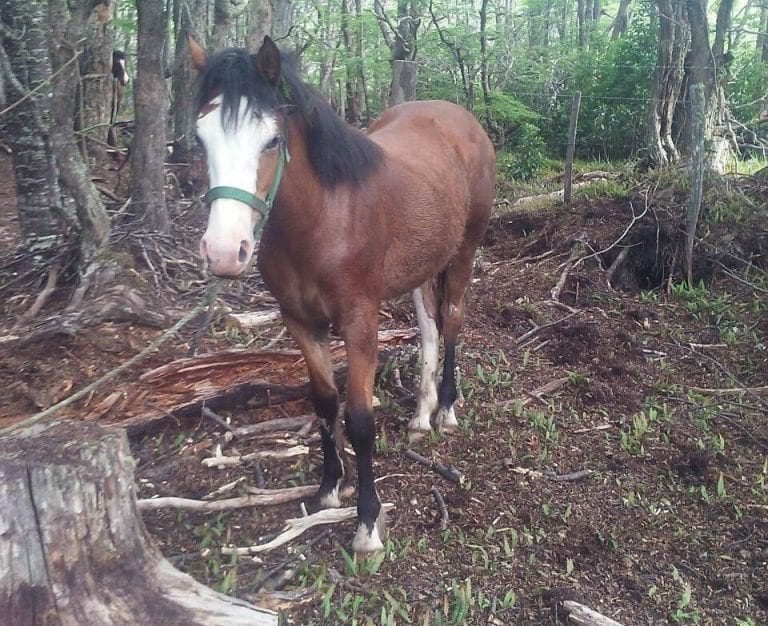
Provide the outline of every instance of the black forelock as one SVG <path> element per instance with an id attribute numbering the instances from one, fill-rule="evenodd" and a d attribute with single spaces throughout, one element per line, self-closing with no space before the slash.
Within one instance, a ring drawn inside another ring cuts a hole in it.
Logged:
<path id="1" fill-rule="evenodd" d="M 320 93 L 305 83 L 298 74 L 293 56 L 281 51 L 281 66 L 282 78 L 279 86 L 273 85 L 257 72 L 252 56 L 245 49 L 226 49 L 209 58 L 205 71 L 200 78 L 197 100 L 198 110 L 217 95 L 222 95 L 222 113 L 225 123 L 236 123 L 241 98 L 245 96 L 249 109 L 260 115 L 285 106 L 288 113 L 298 117 L 305 133 L 309 160 L 322 185 L 331 187 L 344 182 L 361 183 L 382 160 L 381 149 L 362 132 L 349 126 L 339 117 Z"/>

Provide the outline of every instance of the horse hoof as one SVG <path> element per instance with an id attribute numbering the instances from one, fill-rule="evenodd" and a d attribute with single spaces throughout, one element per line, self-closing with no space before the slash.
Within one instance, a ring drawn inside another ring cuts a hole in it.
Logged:
<path id="1" fill-rule="evenodd" d="M 408 430 L 408 439 L 409 443 L 413 443 L 418 442 L 425 439 L 429 435 L 431 431 L 419 430 Z"/>
<path id="2" fill-rule="evenodd" d="M 319 509 L 341 508 L 341 503 L 338 488 L 335 488 L 330 492 L 321 496 L 318 494 L 317 502 Z"/>
<path id="3" fill-rule="evenodd" d="M 352 550 L 358 554 L 368 554 L 384 550 L 384 547 L 379 532 L 379 526 L 377 522 L 369 533 L 369 528 L 363 524 L 359 525 L 352 543 Z"/>
<path id="4" fill-rule="evenodd" d="M 438 429 L 444 432 L 448 432 L 456 430 L 459 426 L 453 407 L 448 409 L 442 408 L 438 411 L 435 421 Z"/>

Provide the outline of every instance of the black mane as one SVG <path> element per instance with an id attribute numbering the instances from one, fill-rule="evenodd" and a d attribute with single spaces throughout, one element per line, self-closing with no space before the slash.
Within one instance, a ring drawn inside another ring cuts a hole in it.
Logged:
<path id="1" fill-rule="evenodd" d="M 282 83 L 278 88 L 257 73 L 252 55 L 243 49 L 226 49 L 210 57 L 205 71 L 200 78 L 197 102 L 198 110 L 219 93 L 222 97 L 222 114 L 226 124 L 235 124 L 241 98 L 246 97 L 249 109 L 258 115 L 286 106 L 289 114 L 298 116 L 305 131 L 309 160 L 322 185 L 332 187 L 345 182 L 362 183 L 383 159 L 381 149 L 362 132 L 346 124 L 335 112 L 319 92 L 302 81 L 298 74 L 292 57 L 281 52 Z"/>

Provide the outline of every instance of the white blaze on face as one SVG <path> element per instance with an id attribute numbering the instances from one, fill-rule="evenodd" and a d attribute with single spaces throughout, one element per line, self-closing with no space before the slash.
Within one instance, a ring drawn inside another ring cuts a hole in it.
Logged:
<path id="1" fill-rule="evenodd" d="M 279 134 L 276 117 L 269 115 L 257 115 L 251 110 L 247 110 L 247 100 L 242 97 L 236 123 L 226 123 L 222 117 L 221 97 L 217 97 L 210 104 L 215 106 L 208 113 L 200 116 L 197 121 L 197 134 L 205 149 L 207 157 L 210 187 L 230 186 L 256 195 L 259 159 L 266 146 Z M 207 229 L 201 241 L 200 248 L 201 254 L 208 263 L 213 273 L 220 276 L 236 277 L 242 274 L 249 264 L 255 244 L 253 230 L 261 216 L 245 203 L 233 199 L 223 198 L 212 201 Z"/>

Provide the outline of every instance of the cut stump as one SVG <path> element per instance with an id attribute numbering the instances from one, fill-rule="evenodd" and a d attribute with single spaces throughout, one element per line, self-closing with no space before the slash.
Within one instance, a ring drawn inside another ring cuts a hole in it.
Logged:
<path id="1" fill-rule="evenodd" d="M 269 626 L 279 623 L 275 613 L 218 593 L 171 567 L 151 541 L 137 510 L 133 475 L 134 467 L 125 432 L 79 422 L 61 422 L 52 424 L 40 424 L 0 437 L 0 614 L 4 622 L 17 626 L 162 624 L 166 625 Z"/>

